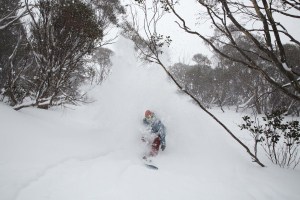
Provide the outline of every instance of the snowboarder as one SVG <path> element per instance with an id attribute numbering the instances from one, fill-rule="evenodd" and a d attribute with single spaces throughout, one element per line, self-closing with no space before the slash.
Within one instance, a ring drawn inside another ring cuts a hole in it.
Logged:
<path id="1" fill-rule="evenodd" d="M 148 126 L 147 127 L 149 131 L 151 137 L 143 136 L 141 141 L 149 143 L 151 145 L 151 149 L 149 154 L 148 156 L 152 156 L 152 157 L 157 155 L 160 147 L 163 152 L 165 150 L 166 146 L 165 135 L 166 137 L 165 127 L 162 122 L 158 119 L 152 111 L 148 110 L 146 110 L 145 113 L 145 118 L 143 119 L 143 123 Z M 148 158 L 145 156 L 144 155 L 144 159 Z"/>

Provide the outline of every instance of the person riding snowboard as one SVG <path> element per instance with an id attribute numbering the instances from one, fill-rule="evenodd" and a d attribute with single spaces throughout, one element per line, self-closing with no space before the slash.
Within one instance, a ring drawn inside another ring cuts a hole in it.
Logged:
<path id="1" fill-rule="evenodd" d="M 164 151 L 166 147 L 166 143 L 165 138 L 166 134 L 165 127 L 162 122 L 158 119 L 152 111 L 148 110 L 146 110 L 145 113 L 145 118 L 143 119 L 143 123 L 146 125 L 150 133 L 150 137 L 144 136 L 142 137 L 142 141 L 149 143 L 150 143 L 151 147 L 151 149 L 149 155 L 149 156 L 153 156 L 152 157 L 157 155 L 159 151 L 159 149 L 160 147 L 162 151 Z"/>

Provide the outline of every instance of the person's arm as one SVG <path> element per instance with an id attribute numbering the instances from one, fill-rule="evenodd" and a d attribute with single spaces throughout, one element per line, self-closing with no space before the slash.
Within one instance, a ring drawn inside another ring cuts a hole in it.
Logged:
<path id="1" fill-rule="evenodd" d="M 143 123 L 147 125 L 150 123 L 145 119 L 147 118 L 143 118 Z"/>
<path id="2" fill-rule="evenodd" d="M 161 148 L 163 152 L 166 147 L 166 142 L 165 138 L 166 134 L 166 130 L 163 124 L 161 124 L 161 127 L 159 133 L 161 141 Z"/>

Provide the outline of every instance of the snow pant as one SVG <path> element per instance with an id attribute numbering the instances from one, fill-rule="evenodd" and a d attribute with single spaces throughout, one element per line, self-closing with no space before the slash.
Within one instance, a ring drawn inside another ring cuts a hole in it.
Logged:
<path id="1" fill-rule="evenodd" d="M 158 154 L 160 145 L 161 143 L 160 137 L 157 136 L 153 141 L 151 145 L 151 149 L 150 156 L 156 156 Z"/>

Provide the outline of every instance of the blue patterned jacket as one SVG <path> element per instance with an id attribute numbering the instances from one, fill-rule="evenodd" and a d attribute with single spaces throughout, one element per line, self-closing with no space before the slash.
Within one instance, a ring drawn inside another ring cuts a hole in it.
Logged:
<path id="1" fill-rule="evenodd" d="M 166 146 L 165 135 L 166 137 L 166 131 L 165 127 L 161 121 L 154 115 L 153 116 L 151 119 L 144 118 L 142 122 L 150 127 L 150 131 L 155 134 L 156 134 L 160 137 L 161 141 L 161 145 L 164 146 Z"/>

